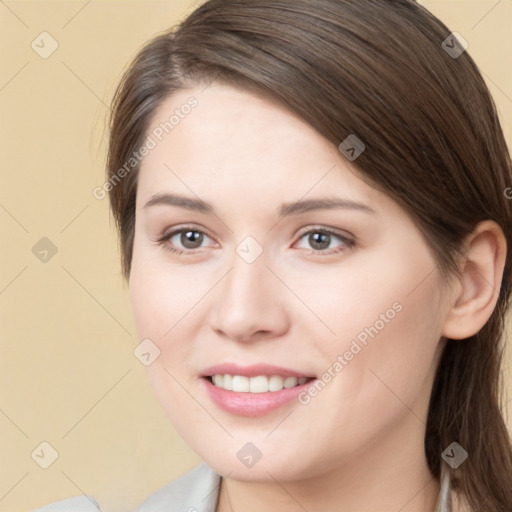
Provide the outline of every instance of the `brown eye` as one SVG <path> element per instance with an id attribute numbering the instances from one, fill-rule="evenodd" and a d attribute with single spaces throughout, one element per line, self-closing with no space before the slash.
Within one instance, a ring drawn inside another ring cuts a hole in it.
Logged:
<path id="1" fill-rule="evenodd" d="M 355 245 L 355 241 L 347 237 L 329 230 L 317 228 L 318 229 L 311 229 L 301 235 L 300 240 L 305 240 L 309 247 L 301 246 L 299 244 L 299 248 L 309 249 L 313 252 L 319 253 L 330 254 L 337 253 L 352 247 Z M 337 246 L 332 247 L 331 244 L 335 244 L 337 239 L 338 242 Z"/>
<path id="2" fill-rule="evenodd" d="M 187 227 L 181 227 L 183 228 L 173 230 L 165 234 L 160 238 L 156 242 L 167 250 L 174 253 L 179 254 L 189 253 L 192 255 L 196 250 L 201 248 L 205 238 L 211 238 L 202 231 L 198 229 Z"/>
<path id="3" fill-rule="evenodd" d="M 313 249 L 322 250 L 328 248 L 330 244 L 331 240 L 331 235 L 324 233 L 316 232 L 318 233 L 310 233 L 308 236 L 308 243 L 310 243 Z"/>
<path id="4" fill-rule="evenodd" d="M 194 230 L 187 230 L 185 231 L 181 231 L 180 242 L 185 248 L 190 249 L 194 249 L 199 248 L 204 237 L 204 234 L 198 231 Z"/>

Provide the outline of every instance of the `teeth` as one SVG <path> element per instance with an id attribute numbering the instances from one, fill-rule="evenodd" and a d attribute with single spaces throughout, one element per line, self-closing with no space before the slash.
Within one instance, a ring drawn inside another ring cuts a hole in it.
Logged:
<path id="1" fill-rule="evenodd" d="M 223 376 L 223 382 L 222 387 L 227 390 L 232 390 L 233 388 L 232 382 L 233 378 L 231 375 L 227 375 L 227 374 Z"/>
<path id="2" fill-rule="evenodd" d="M 232 390 L 238 392 L 249 392 L 250 388 L 250 381 L 249 377 L 236 375 L 232 377 Z"/>
<path id="3" fill-rule="evenodd" d="M 271 376 L 268 380 L 268 387 L 269 391 L 278 391 L 282 389 L 283 389 L 283 384 L 284 380 L 283 377 L 279 376 Z"/>
<path id="4" fill-rule="evenodd" d="M 284 386 L 284 388 L 289 388 L 293 387 L 297 385 L 298 381 L 296 377 L 286 377 L 283 384 Z"/>
<path id="5" fill-rule="evenodd" d="M 306 383 L 309 379 L 305 377 L 298 378 L 296 377 L 288 377 L 284 378 L 278 375 L 249 377 L 237 375 L 215 375 L 211 377 L 214 385 L 223 389 L 238 392 L 263 393 L 277 391 L 294 387 Z"/>
<path id="6" fill-rule="evenodd" d="M 224 376 L 222 375 L 214 375 L 212 378 L 214 384 L 218 387 L 223 387 Z"/>
<path id="7" fill-rule="evenodd" d="M 263 376 L 256 376 L 258 377 L 253 377 L 249 379 L 249 392 L 254 393 L 261 393 L 269 391 L 269 381 L 267 377 Z"/>

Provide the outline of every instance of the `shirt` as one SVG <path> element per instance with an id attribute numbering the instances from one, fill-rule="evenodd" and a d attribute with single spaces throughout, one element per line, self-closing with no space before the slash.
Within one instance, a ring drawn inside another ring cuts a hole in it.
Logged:
<path id="1" fill-rule="evenodd" d="M 138 508 L 135 512 L 216 512 L 220 489 L 221 476 L 217 473 L 204 462 L 183 475 L 168 484 L 153 494 Z M 35 510 L 32 512 L 97 512 L 102 509 L 93 498 L 85 496 L 62 500 Z M 448 495 L 451 494 L 448 473 L 442 476 L 441 490 L 436 507 L 435 512 L 450 512 Z"/>
<path id="2" fill-rule="evenodd" d="M 168 484 L 153 494 L 135 512 L 216 512 L 217 503 L 220 489 L 221 477 L 204 462 Z M 34 510 L 33 512 L 97 512 L 101 509 L 99 504 L 90 495 L 65 499 Z"/>

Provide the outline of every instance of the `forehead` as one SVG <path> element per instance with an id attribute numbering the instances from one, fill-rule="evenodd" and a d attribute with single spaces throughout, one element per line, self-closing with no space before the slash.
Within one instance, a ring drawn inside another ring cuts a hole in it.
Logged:
<path id="1" fill-rule="evenodd" d="M 147 134 L 152 140 L 153 147 L 141 162 L 138 190 L 138 203 L 158 192 L 173 190 L 201 195 L 215 196 L 218 201 L 224 199 L 231 201 L 238 197 L 242 203 L 256 197 L 269 201 L 286 197 L 295 199 L 314 192 L 343 193 L 344 197 L 356 200 L 365 197 L 373 202 L 381 200 L 380 194 L 357 177 L 349 163 L 339 152 L 337 148 L 303 120 L 277 103 L 256 94 L 213 82 L 209 87 L 202 86 L 178 91 L 166 99 L 153 114 Z"/>

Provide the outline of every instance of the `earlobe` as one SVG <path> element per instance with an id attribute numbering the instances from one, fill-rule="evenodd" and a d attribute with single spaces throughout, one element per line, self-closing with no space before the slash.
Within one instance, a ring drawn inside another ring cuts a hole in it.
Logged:
<path id="1" fill-rule="evenodd" d="M 498 224 L 493 221 L 483 221 L 478 224 L 466 242 L 466 251 L 461 263 L 461 274 L 453 285 L 454 295 L 452 299 L 451 308 L 448 312 L 443 328 L 443 336 L 452 339 L 465 339 L 477 333 L 485 324 L 492 314 L 497 302 L 503 274 L 507 247 L 504 235 Z"/>

